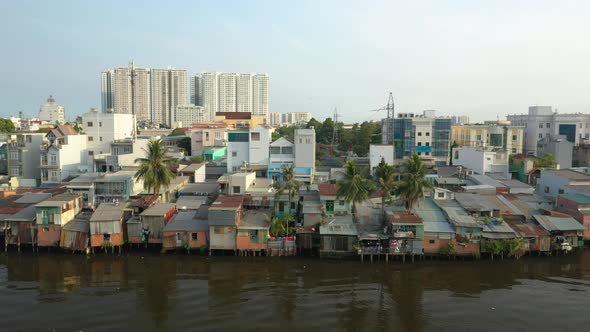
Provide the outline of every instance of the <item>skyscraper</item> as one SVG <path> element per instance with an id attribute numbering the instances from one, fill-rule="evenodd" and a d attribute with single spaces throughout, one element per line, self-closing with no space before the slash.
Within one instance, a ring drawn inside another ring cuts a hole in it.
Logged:
<path id="1" fill-rule="evenodd" d="M 191 103 L 205 107 L 211 114 L 212 119 L 217 112 L 249 112 L 258 115 L 268 116 L 269 108 L 269 78 L 268 74 L 237 73 L 227 73 L 203 72 L 202 74 L 191 78 Z"/>
<path id="2" fill-rule="evenodd" d="M 102 112 L 111 112 L 123 114 L 136 114 L 138 121 L 148 121 L 151 107 L 150 92 L 150 70 L 146 68 L 141 68 L 135 67 L 133 63 L 130 63 L 129 67 L 113 68 L 106 70 L 101 73 L 101 90 Z"/>
<path id="3" fill-rule="evenodd" d="M 152 105 L 151 116 L 151 122 L 155 124 L 162 124 L 170 126 L 174 120 L 174 112 L 177 105 L 187 105 L 187 92 L 186 71 L 173 69 L 151 69 L 151 101 Z"/>

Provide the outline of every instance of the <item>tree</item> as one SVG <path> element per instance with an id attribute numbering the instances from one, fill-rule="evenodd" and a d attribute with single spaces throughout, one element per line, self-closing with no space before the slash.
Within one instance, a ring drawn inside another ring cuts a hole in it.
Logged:
<path id="1" fill-rule="evenodd" d="M 282 165 L 282 183 L 277 193 L 277 198 L 280 198 L 283 192 L 288 191 L 289 203 L 288 208 L 289 214 L 291 211 L 292 200 L 296 193 L 296 192 L 300 187 L 300 182 L 295 180 L 295 176 L 294 169 L 293 165 Z M 274 200 L 278 202 L 278 199 Z"/>
<path id="2" fill-rule="evenodd" d="M 176 128 L 172 130 L 172 132 L 167 136 L 186 136 L 186 135 L 185 131 L 181 128 Z"/>
<path id="3" fill-rule="evenodd" d="M 406 204 L 408 211 L 411 211 L 420 198 L 424 196 L 425 189 L 432 188 L 432 184 L 426 180 L 426 168 L 419 156 L 415 152 L 412 157 L 404 161 L 402 165 L 402 180 L 399 187 L 399 191 Z"/>
<path id="4" fill-rule="evenodd" d="M 354 217 L 356 217 L 356 204 L 364 201 L 368 199 L 370 195 L 374 190 L 373 182 L 364 176 L 354 161 L 349 160 L 344 165 L 344 173 L 341 179 L 337 183 L 337 198 L 343 198 L 352 203 L 352 212 Z"/>
<path id="5" fill-rule="evenodd" d="M 556 167 L 556 162 L 555 157 L 553 154 L 549 153 L 545 153 L 542 158 L 536 159 L 534 162 L 534 167 L 539 168 L 552 168 Z"/>
<path id="6" fill-rule="evenodd" d="M 170 166 L 174 164 L 177 160 L 165 157 L 165 151 L 166 151 L 164 143 L 161 139 L 154 140 L 153 139 L 148 142 L 147 150 L 143 149 L 146 153 L 145 158 L 137 158 L 134 162 L 140 164 L 138 171 L 135 174 L 136 181 L 143 180 L 144 187 L 148 192 L 152 191 L 155 196 L 159 195 L 161 186 L 163 185 L 168 186 L 172 179 L 177 176 L 170 170 Z"/>
<path id="7" fill-rule="evenodd" d="M 381 194 L 381 200 L 382 210 L 381 215 L 384 222 L 385 214 L 385 204 L 391 200 L 391 195 L 393 191 L 397 189 L 399 183 L 397 182 L 398 174 L 395 167 L 386 163 L 384 158 L 382 158 L 379 164 L 375 169 L 375 179 L 376 187 L 380 190 Z"/>
<path id="8" fill-rule="evenodd" d="M 9 119 L 0 118 L 0 132 L 5 133 L 13 133 L 17 130 L 16 129 L 13 122 Z"/>

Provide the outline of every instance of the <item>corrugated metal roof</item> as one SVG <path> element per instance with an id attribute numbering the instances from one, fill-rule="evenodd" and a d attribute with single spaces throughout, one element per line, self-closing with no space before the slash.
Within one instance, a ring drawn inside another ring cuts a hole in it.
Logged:
<path id="1" fill-rule="evenodd" d="M 209 227 L 208 219 L 204 218 L 199 218 L 203 215 L 197 211 L 193 210 L 191 211 L 179 211 L 169 222 L 163 229 L 165 231 L 191 231 L 195 232 L 200 231 L 208 231 Z M 204 207 L 205 215 L 206 216 L 207 207 Z"/>
<path id="2" fill-rule="evenodd" d="M 459 204 L 454 201 L 446 200 L 435 200 L 434 202 L 443 210 L 447 217 L 450 223 L 455 226 L 466 227 L 479 228 L 483 228 L 474 218 L 467 214 L 463 208 L 459 206 Z"/>
<path id="3" fill-rule="evenodd" d="M 90 229 L 88 221 L 72 220 L 64 225 L 63 227 L 63 231 L 68 231 L 85 233 L 89 233 Z"/>
<path id="4" fill-rule="evenodd" d="M 36 204 L 35 206 L 40 207 L 51 207 L 60 206 L 64 203 L 70 202 L 77 199 L 81 197 L 81 195 L 79 194 L 75 194 L 63 193 L 65 194 L 61 194 L 48 198 L 41 202 Z"/>
<path id="5" fill-rule="evenodd" d="M 523 237 L 538 236 L 548 236 L 549 234 L 547 231 L 536 225 L 528 222 L 526 223 L 519 222 L 517 221 L 512 221 L 514 222 L 509 222 L 509 223 L 516 233 Z"/>
<path id="6" fill-rule="evenodd" d="M 455 193 L 455 200 L 465 209 L 469 211 L 490 211 L 499 210 L 499 207 L 491 201 L 486 198 L 486 196 L 477 194 L 469 193 Z"/>
<path id="7" fill-rule="evenodd" d="M 158 203 L 151 206 L 140 214 L 142 216 L 163 216 L 169 212 L 171 210 L 175 209 L 176 205 L 173 203 Z"/>
<path id="8" fill-rule="evenodd" d="M 584 227 L 576 220 L 570 217 L 553 217 L 542 215 L 533 215 L 534 219 L 545 229 L 548 231 L 583 231 Z"/>
<path id="9" fill-rule="evenodd" d="M 25 222 L 34 221 L 36 218 L 36 210 L 35 206 L 31 205 L 6 218 L 5 220 L 10 221 L 19 221 Z"/>
<path id="10" fill-rule="evenodd" d="M 216 201 L 211 204 L 210 210 L 236 210 L 240 208 L 242 206 L 243 202 L 243 196 L 221 196 L 216 199 Z"/>
<path id="11" fill-rule="evenodd" d="M 499 233 L 508 234 L 513 236 L 517 235 L 516 234 L 512 228 L 505 222 L 501 222 L 497 220 L 492 220 L 483 224 L 483 232 L 486 233 L 492 233 L 501 234 Z"/>
<path id="12" fill-rule="evenodd" d="M 589 196 L 582 194 L 577 193 L 575 194 L 562 194 L 558 196 L 574 202 L 575 202 L 579 204 L 590 204 L 590 196 Z"/>
<path id="13" fill-rule="evenodd" d="M 265 209 L 263 210 L 248 210 L 244 211 L 240 224 L 238 226 L 239 229 L 266 229 L 270 227 L 271 214 L 270 210 Z"/>
<path id="14" fill-rule="evenodd" d="M 116 221 L 120 220 L 123 216 L 127 203 L 120 203 L 116 206 L 114 203 L 106 202 L 102 202 L 91 216 L 90 221 L 94 222 L 107 221 Z"/>
<path id="15" fill-rule="evenodd" d="M 455 232 L 453 228 L 450 224 L 446 222 L 428 221 L 424 221 L 423 226 L 424 224 L 424 232 L 437 233 L 450 233 L 454 234 Z"/>
<path id="16" fill-rule="evenodd" d="M 561 176 L 573 181 L 590 181 L 590 175 L 568 169 L 564 169 L 562 170 L 544 170 L 541 172 L 546 172 L 555 174 L 556 175 Z"/>
<path id="17" fill-rule="evenodd" d="M 15 201 L 13 202 L 17 203 L 30 204 L 35 204 L 43 201 L 46 200 L 52 196 L 50 193 L 25 193 L 24 195 Z"/>
<path id="18" fill-rule="evenodd" d="M 351 215 L 347 215 L 343 216 L 335 216 L 331 221 L 326 224 L 320 225 L 320 235 L 336 235 L 357 236 L 358 232 Z"/>
<path id="19" fill-rule="evenodd" d="M 193 163 L 184 168 L 179 171 L 181 173 L 189 173 L 194 172 L 202 168 L 203 167 L 205 167 L 205 163 Z"/>
<path id="20" fill-rule="evenodd" d="M 201 205 L 206 204 L 208 197 L 206 196 L 182 196 L 177 199 L 176 204 L 177 209 L 183 209 L 194 210 L 198 209 Z"/>

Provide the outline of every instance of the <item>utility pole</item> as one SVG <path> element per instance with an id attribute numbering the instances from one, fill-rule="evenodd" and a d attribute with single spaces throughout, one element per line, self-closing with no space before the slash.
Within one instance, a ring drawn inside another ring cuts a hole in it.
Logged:
<path id="1" fill-rule="evenodd" d="M 334 145 L 338 143 L 337 130 L 338 132 L 337 122 L 338 124 L 338 115 L 337 108 L 335 108 L 334 111 L 333 119 L 334 121 L 333 134 L 331 144 L 333 150 Z"/>

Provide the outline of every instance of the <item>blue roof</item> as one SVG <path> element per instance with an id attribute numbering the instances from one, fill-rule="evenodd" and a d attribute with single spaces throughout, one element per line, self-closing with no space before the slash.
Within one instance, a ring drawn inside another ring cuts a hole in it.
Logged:
<path id="1" fill-rule="evenodd" d="M 455 232 L 451 224 L 448 222 L 446 217 L 440 208 L 434 203 L 432 199 L 428 198 L 420 201 L 418 207 L 414 208 L 413 212 L 419 216 L 423 219 L 424 228 L 424 232 L 441 233 L 455 233 Z"/>

